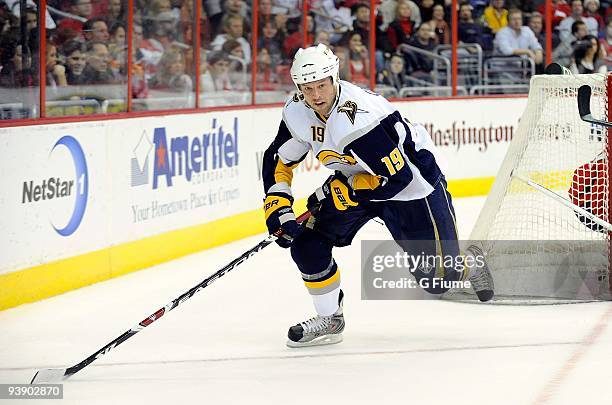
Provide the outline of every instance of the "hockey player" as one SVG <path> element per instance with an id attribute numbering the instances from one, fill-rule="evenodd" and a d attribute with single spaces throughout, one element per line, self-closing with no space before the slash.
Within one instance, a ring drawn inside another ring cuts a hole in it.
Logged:
<path id="1" fill-rule="evenodd" d="M 276 242 L 282 247 L 291 249 L 291 254 L 312 297 L 317 316 L 291 327 L 288 333 L 288 346 L 295 347 L 341 342 L 344 323 L 339 269 L 332 256 L 332 248 L 350 245 L 355 234 L 369 220 L 376 217 L 382 219 L 395 240 L 409 253 L 416 244 L 421 252 L 425 243 L 428 251 L 460 256 L 451 197 L 447 190 L 444 176 L 437 162 L 435 146 L 423 126 L 411 124 L 383 97 L 338 79 L 339 61 L 330 49 L 322 44 L 297 51 L 291 69 L 291 75 L 298 91 L 285 105 L 277 136 L 266 151 L 263 158 L 264 204 L 266 224 L 270 233 L 278 236 Z M 308 200 L 308 207 L 313 214 L 306 227 L 298 225 L 292 208 L 293 198 L 291 192 L 292 171 L 305 157 L 310 150 L 322 164 L 336 172 Z M 460 272 L 453 268 L 423 269 L 414 273 L 415 278 L 440 277 L 450 281 L 470 279 L 480 301 L 489 301 L 493 295 L 493 281 L 487 266 Z M 446 289 L 432 288 L 428 292 L 442 294 Z M 470 253 L 474 255 L 483 253 L 474 247 Z"/>

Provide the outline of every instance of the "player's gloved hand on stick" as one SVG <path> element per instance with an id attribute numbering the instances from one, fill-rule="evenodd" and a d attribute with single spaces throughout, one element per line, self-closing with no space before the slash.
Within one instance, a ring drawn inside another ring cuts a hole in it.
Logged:
<path id="1" fill-rule="evenodd" d="M 311 212 L 316 211 L 316 207 L 321 204 L 322 204 L 325 199 L 331 198 L 336 209 L 342 211 L 358 205 L 358 203 L 355 199 L 355 195 L 353 190 L 349 184 L 347 178 L 342 173 L 337 171 L 325 181 L 323 185 L 317 189 L 307 200 L 307 207 Z"/>
<path id="2" fill-rule="evenodd" d="M 264 202 L 265 219 L 268 230 L 271 235 L 277 236 L 276 243 L 280 246 L 284 248 L 290 247 L 293 240 L 303 229 L 297 224 L 295 214 L 292 208 L 293 197 L 287 193 L 275 192 L 266 195 Z"/>

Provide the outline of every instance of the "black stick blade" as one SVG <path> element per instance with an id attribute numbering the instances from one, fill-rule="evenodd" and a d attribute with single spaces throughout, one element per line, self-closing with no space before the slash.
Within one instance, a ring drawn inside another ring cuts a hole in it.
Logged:
<path id="1" fill-rule="evenodd" d="M 67 369 L 44 369 L 37 371 L 30 383 L 31 384 L 57 383 L 67 378 L 66 373 Z"/>
<path id="2" fill-rule="evenodd" d="M 591 87 L 587 85 L 582 85 L 578 90 L 578 97 L 577 97 L 579 113 L 581 117 L 584 117 L 591 114 L 590 107 Z"/>

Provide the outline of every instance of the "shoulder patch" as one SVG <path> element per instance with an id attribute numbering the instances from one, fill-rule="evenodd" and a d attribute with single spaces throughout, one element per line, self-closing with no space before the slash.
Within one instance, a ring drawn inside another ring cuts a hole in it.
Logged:
<path id="1" fill-rule="evenodd" d="M 292 100 L 292 101 L 297 103 L 298 102 L 304 99 L 304 96 L 302 95 L 298 95 L 298 93 L 294 93 Z"/>
<path id="2" fill-rule="evenodd" d="M 357 104 L 354 102 L 349 100 L 337 108 L 337 112 L 340 113 L 346 113 L 347 116 L 351 123 L 352 124 L 354 125 L 356 113 L 357 111 Z"/>
<path id="3" fill-rule="evenodd" d="M 319 161 L 325 165 L 336 163 L 338 164 L 353 165 L 357 164 L 356 159 L 352 156 L 348 154 L 341 154 L 335 151 L 331 150 L 322 150 L 315 156 Z"/>

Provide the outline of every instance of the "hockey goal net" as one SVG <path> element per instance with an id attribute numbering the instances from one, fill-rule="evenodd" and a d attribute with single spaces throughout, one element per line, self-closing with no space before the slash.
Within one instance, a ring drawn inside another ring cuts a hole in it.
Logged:
<path id="1" fill-rule="evenodd" d="M 605 224 L 612 222 L 609 156 L 612 150 L 609 129 L 581 121 L 577 106 L 577 91 L 580 86 L 586 84 L 592 87 L 591 108 L 592 116 L 609 121 L 611 108 L 610 97 L 612 75 L 595 74 L 591 75 L 544 75 L 532 77 L 527 106 L 520 121 L 517 133 L 511 144 L 470 238 L 484 243 L 488 262 L 495 278 L 497 299 L 543 299 L 588 300 L 610 299 L 612 284 L 610 280 L 610 231 Z"/>

